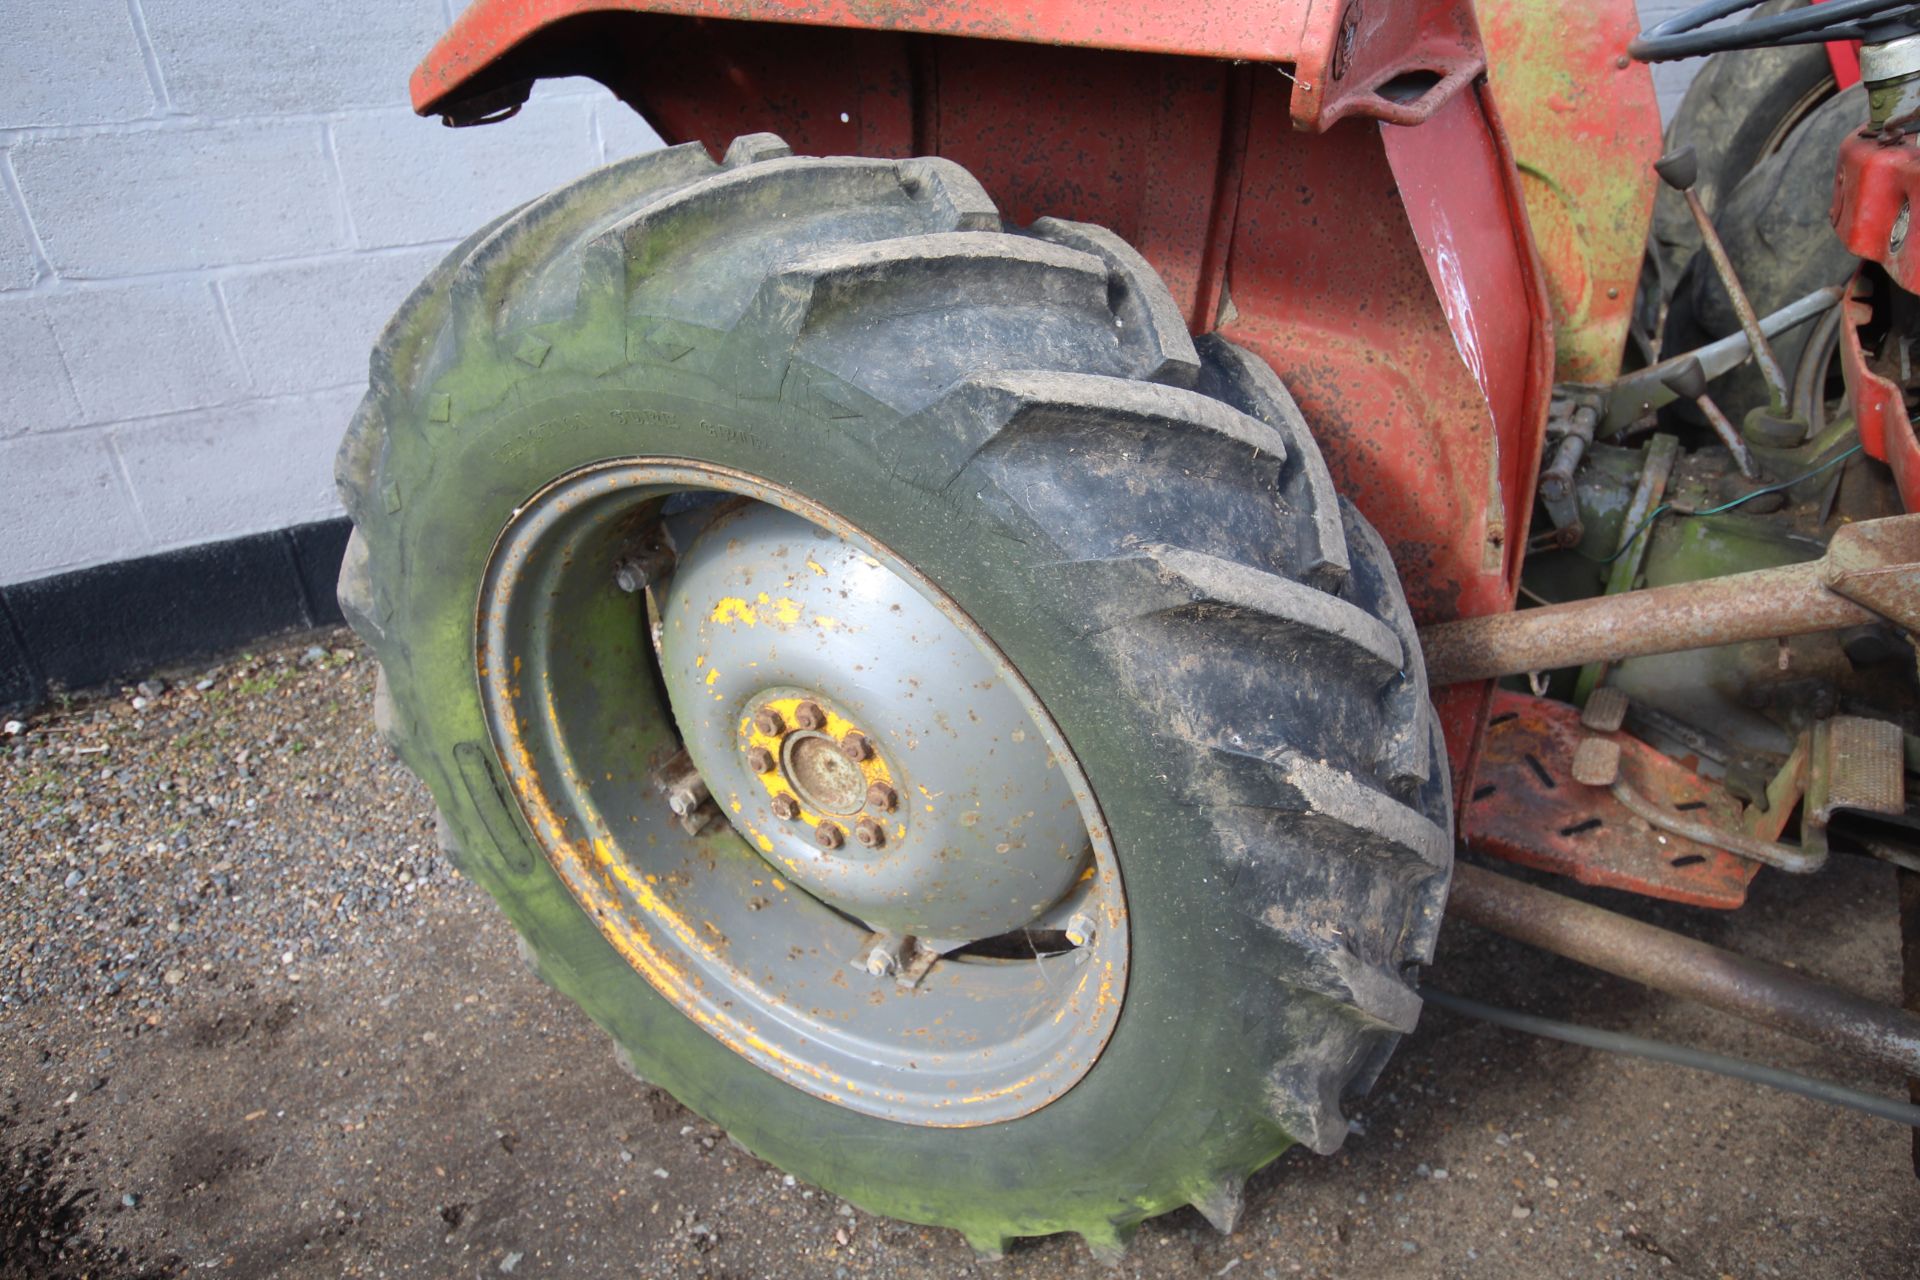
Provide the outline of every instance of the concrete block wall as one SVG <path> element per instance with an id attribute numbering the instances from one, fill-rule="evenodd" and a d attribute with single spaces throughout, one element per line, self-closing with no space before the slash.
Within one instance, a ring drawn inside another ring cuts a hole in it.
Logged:
<path id="1" fill-rule="evenodd" d="M 659 145 L 645 124 L 590 81 L 543 86 L 520 116 L 503 125 L 451 132 L 407 109 L 407 73 L 453 17 L 454 0 L 334 0 L 325 6 L 236 0 L 66 0 L 14 6 L 0 51 L 0 342 L 6 361 L 0 407 L 0 585 L 334 516 L 330 458 L 364 383 L 366 354 L 381 323 L 442 252 L 490 217 L 597 164 Z M 1655 69 L 1669 113 L 1696 63 Z M 1678 11 L 1682 0 L 1645 0 L 1647 21 Z"/>
<path id="2" fill-rule="evenodd" d="M 451 0 L 336 0 L 326 5 L 263 5 L 254 0 L 64 0 L 59 5 L 13 5 L 0 46 L 0 574 L 0 585 L 335 516 L 330 459 L 365 381 L 368 348 L 387 315 L 446 249 L 490 217 L 603 162 L 660 145 L 645 123 L 590 81 L 543 86 L 517 119 L 500 126 L 453 132 L 407 108 L 407 74 L 457 11 Z"/>

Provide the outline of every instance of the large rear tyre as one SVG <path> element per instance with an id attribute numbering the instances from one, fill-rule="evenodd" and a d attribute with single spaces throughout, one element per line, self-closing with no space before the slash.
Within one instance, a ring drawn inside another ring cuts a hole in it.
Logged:
<path id="1" fill-rule="evenodd" d="M 1796 128 L 1839 90 L 1824 46 L 1812 43 L 1718 53 L 1704 60 L 1665 131 L 1667 150 L 1694 147 L 1699 174 L 1694 189 L 1710 215 L 1716 215 L 1735 188 L 1765 160 L 1778 153 Z M 1649 250 L 1663 296 L 1671 296 L 1690 260 L 1703 248 L 1698 230 L 1681 194 L 1662 184 L 1657 189 Z M 1751 20 L 1806 6 L 1809 0 L 1771 0 L 1753 13 Z"/>
<path id="2" fill-rule="evenodd" d="M 1856 86 L 1826 99 L 1794 127 L 1778 147 L 1723 195 L 1713 221 L 1755 311 L 1764 315 L 1824 286 L 1845 284 L 1858 263 L 1834 234 L 1828 219 L 1834 164 L 1840 142 L 1863 125 L 1867 111 L 1864 89 Z M 1669 300 L 1661 350 L 1666 355 L 1688 350 L 1739 331 L 1739 317 L 1704 248 L 1688 261 Z M 1810 390 L 1787 408 L 1806 416 L 1823 417 L 1825 389 L 1837 380 L 1835 324 L 1814 322 L 1775 336 L 1771 345 L 1790 383 Z M 1769 389 L 1751 361 L 1726 375 L 1714 387 L 1715 400 L 1738 422 L 1749 410 L 1769 404 Z"/>
<path id="3" fill-rule="evenodd" d="M 1368 1086 L 1420 1009 L 1412 978 L 1438 928 L 1451 850 L 1447 773 L 1414 631 L 1382 542 L 1333 490 L 1295 405 L 1269 369 L 1224 342 L 1190 339 L 1163 284 L 1111 233 L 1057 220 L 1009 230 L 968 174 L 943 160 L 792 159 L 776 138 L 754 135 L 716 164 L 693 145 L 602 169 L 516 212 L 461 247 L 409 300 L 375 349 L 370 390 L 339 454 L 339 486 L 357 526 L 341 581 L 342 606 L 382 661 L 390 739 L 431 788 L 466 871 L 498 899 L 548 979 L 608 1031 L 634 1068 L 767 1159 L 876 1212 L 959 1229 L 984 1252 L 1015 1236 L 1071 1231 L 1111 1253 L 1142 1219 L 1189 1202 L 1228 1227 L 1245 1177 L 1296 1141 L 1327 1152 L 1345 1136 L 1341 1099 Z M 871 964 L 873 944 L 918 941 Z M 926 785 L 956 767 L 970 783 Z"/>

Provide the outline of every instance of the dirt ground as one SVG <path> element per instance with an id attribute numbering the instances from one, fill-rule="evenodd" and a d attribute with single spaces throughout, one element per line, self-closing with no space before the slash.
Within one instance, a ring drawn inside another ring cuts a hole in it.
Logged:
<path id="1" fill-rule="evenodd" d="M 978 1263 L 956 1234 L 873 1218 L 742 1153 L 703 1120 L 618 1071 L 600 1033 L 522 968 L 498 914 L 435 853 L 428 798 L 371 735 L 371 665 L 342 631 L 34 717 L 0 744 L 0 1277 L 320 1276 L 1025 1277 L 1890 1277 L 1920 1276 L 1920 1193 L 1905 1129 L 1712 1077 L 1538 1041 L 1430 1010 L 1383 1077 L 1344 1151 L 1330 1159 L 1291 1153 L 1254 1179 L 1239 1233 L 1221 1238 L 1188 1209 L 1147 1224 L 1117 1272 L 1097 1267 L 1073 1238 L 1022 1242 L 1002 1263 Z M 1762 1058 L 1895 1095 L 1895 1074 L 1830 1057 L 1457 925 L 1446 932 L 1431 984 L 1490 1001 Z M 1765 875 L 1741 914 L 1633 908 L 1644 915 L 1883 997 L 1897 993 L 1891 877 L 1878 866 L 1848 863 L 1810 883 Z"/>

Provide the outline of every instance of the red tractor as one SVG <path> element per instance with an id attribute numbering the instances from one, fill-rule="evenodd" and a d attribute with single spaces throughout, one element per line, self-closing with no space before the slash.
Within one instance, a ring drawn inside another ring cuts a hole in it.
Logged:
<path id="1" fill-rule="evenodd" d="M 1187 1203 L 1230 1229 L 1247 1175 L 1296 1142 L 1325 1153 L 1423 1005 L 1418 976 L 1446 912 L 1920 1075 L 1920 1019 L 1453 858 L 1455 850 L 1700 907 L 1737 908 L 1757 872 L 1814 873 L 1832 853 L 1898 863 L 1912 949 L 1920 839 L 1905 789 L 1920 724 L 1912 635 L 1920 597 L 1920 455 L 1909 418 L 1920 250 L 1908 253 L 1909 196 L 1920 191 L 1920 6 L 1879 1 L 1707 5 L 1639 37 L 1628 0 L 1291 0 L 1105 5 L 717 0 L 477 0 L 414 75 L 415 106 L 459 126 L 507 119 L 540 77 L 591 75 L 675 145 L 599 169 L 476 230 L 411 295 L 382 336 L 337 472 L 353 520 L 341 604 L 381 660 L 380 725 L 435 794 L 448 853 L 502 904 L 537 970 L 609 1032 L 623 1061 L 770 1161 L 878 1213 L 956 1228 L 988 1255 L 1014 1237 L 1071 1231 L 1110 1256 L 1141 1220 Z M 1717 52 L 1675 126 L 1694 146 L 1662 152 L 1647 60 Z M 1906 1104 L 1849 1093 L 1844 1100 L 1911 1123 Z"/>

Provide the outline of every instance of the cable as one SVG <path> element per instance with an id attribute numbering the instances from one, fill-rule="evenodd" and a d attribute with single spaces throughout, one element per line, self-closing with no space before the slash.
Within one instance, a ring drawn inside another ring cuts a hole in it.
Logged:
<path id="1" fill-rule="evenodd" d="M 1675 513 L 1687 516 L 1710 516 L 1725 512 L 1764 495 L 1788 489 L 1816 476 L 1842 462 L 1861 450 L 1862 445 L 1856 444 L 1841 453 L 1797 477 L 1760 488 L 1730 501 L 1711 508 L 1695 511 L 1682 511 Z M 1642 534 L 1663 514 L 1674 510 L 1671 503 L 1663 503 L 1652 511 L 1632 533 L 1623 540 L 1618 550 L 1599 563 L 1610 564 L 1628 551 Z"/>
<path id="2" fill-rule="evenodd" d="M 1441 1008 L 1500 1026 L 1555 1040 L 1719 1074 L 1855 1110 L 1920 1129 L 1920 1107 L 1821 1079 L 1691 1047 L 1559 1021 L 1495 1007 L 1426 986 L 1420 992 L 1423 999 Z"/>
<path id="3" fill-rule="evenodd" d="M 1866 33 L 1883 40 L 1905 33 L 1896 26 L 1879 29 L 1888 24 L 1911 18 L 1914 6 L 1904 0 L 1835 0 L 1817 7 L 1755 17 L 1723 26 L 1708 26 L 1741 11 L 1755 7 L 1759 0 L 1716 0 L 1697 5 L 1644 31 L 1628 45 L 1629 55 L 1643 62 L 1665 61 L 1818 37 L 1823 39 L 1856 38 Z"/>

